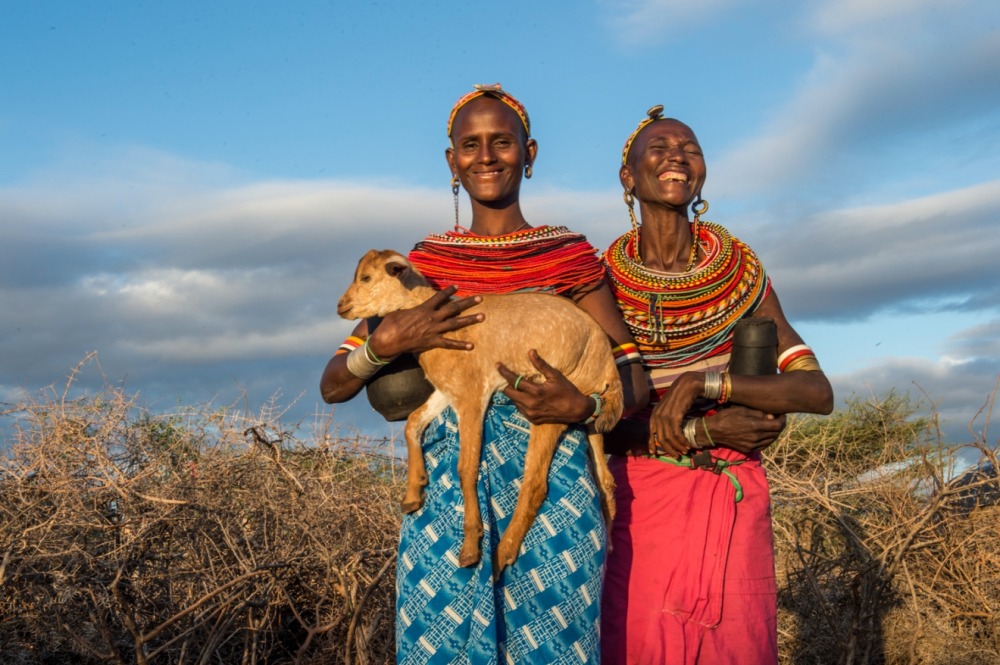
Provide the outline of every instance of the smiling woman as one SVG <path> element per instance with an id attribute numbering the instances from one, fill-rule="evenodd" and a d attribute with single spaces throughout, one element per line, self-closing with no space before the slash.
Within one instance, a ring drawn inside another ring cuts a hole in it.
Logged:
<path id="1" fill-rule="evenodd" d="M 606 438 L 617 485 L 618 513 L 613 524 L 602 619 L 602 658 L 604 663 L 777 663 L 776 592 L 768 488 L 759 453 L 782 432 L 786 412 L 830 413 L 833 393 L 813 354 L 786 319 L 763 266 L 752 250 L 721 226 L 700 220 L 708 205 L 701 197 L 707 171 L 699 142 L 687 124 L 662 117 L 663 106 L 655 106 L 632 134 L 623 148 L 620 178 L 634 228 L 614 242 L 604 257 L 617 301 L 636 341 L 653 390 L 651 410 L 628 421 Z M 780 375 L 738 376 L 728 371 L 735 328 L 742 319 L 773 320 Z M 632 210 L 636 199 L 640 202 L 641 226 Z"/>
<path id="2" fill-rule="evenodd" d="M 477 493 L 484 532 L 480 544 L 481 558 L 468 568 L 460 564 L 464 506 L 457 470 L 459 447 L 455 413 L 449 406 L 426 428 L 421 445 L 428 473 L 423 506 L 403 518 L 397 573 L 397 661 L 409 663 L 454 663 L 558 662 L 568 656 L 581 662 L 597 662 L 599 655 L 598 628 L 606 533 L 598 494 L 588 459 L 586 433 L 580 424 L 598 412 L 598 400 L 582 393 L 527 345 L 522 351 L 538 371 L 530 381 L 499 368 L 509 385 L 493 394 L 483 424 Z M 572 299 L 601 325 L 609 340 L 608 348 L 632 342 L 606 283 L 595 249 L 583 236 L 561 226 L 531 227 L 521 212 L 519 193 L 523 180 L 530 177 L 538 148 L 524 106 L 496 84 L 478 87 L 455 103 L 448 121 L 450 144 L 446 151 L 456 205 L 455 231 L 429 235 L 410 252 L 409 260 L 440 293 L 418 307 L 389 313 L 373 331 L 363 322 L 327 366 L 320 385 L 325 400 L 332 403 L 350 399 L 380 367 L 379 363 L 405 353 L 447 347 L 460 354 L 467 347 L 447 334 L 481 319 L 462 314 L 481 293 L 544 291 Z M 493 577 L 493 557 L 498 541 L 510 522 L 524 476 L 529 424 L 564 423 L 573 425 L 562 436 L 548 476 L 547 495 L 514 563 Z M 648 395 L 642 368 L 628 363 L 621 369 L 627 413 L 641 407 Z M 472 204 L 472 219 L 468 230 L 458 224 L 458 188 L 466 189 Z"/>

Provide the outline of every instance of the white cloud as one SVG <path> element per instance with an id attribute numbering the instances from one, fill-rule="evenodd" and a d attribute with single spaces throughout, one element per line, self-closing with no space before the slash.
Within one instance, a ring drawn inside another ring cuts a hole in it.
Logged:
<path id="1" fill-rule="evenodd" d="M 611 23 L 622 44 L 632 44 L 655 39 L 660 42 L 692 26 L 706 23 L 718 14 L 741 4 L 738 0 L 703 0 L 697 3 L 680 0 L 604 0 L 602 3 L 611 16 Z"/>
<path id="2" fill-rule="evenodd" d="M 996 304 L 985 298 L 976 306 L 976 295 L 997 290 L 996 282 L 983 276 L 996 274 L 996 256 L 1000 255 L 1000 236 L 995 231 L 996 218 L 1000 217 L 1000 179 L 970 188 L 883 205 L 828 211 L 797 223 L 793 229 L 775 226 L 759 232 L 757 248 L 779 286 L 783 301 L 794 302 L 796 311 L 809 318 L 840 319 L 862 317 L 882 309 L 907 306 L 945 309 L 956 306 L 995 309 Z"/>
<path id="3" fill-rule="evenodd" d="M 809 19 L 813 28 L 821 33 L 849 35 L 865 28 L 874 28 L 882 32 L 893 31 L 894 28 L 906 30 L 911 29 L 912 24 L 925 21 L 942 14 L 964 13 L 968 10 L 988 6 L 974 0 L 951 0 L 943 4 L 940 0 L 879 0 L 875 2 L 868 0 L 828 0 L 816 4 Z"/>
<path id="4" fill-rule="evenodd" d="M 316 387 L 322 367 L 353 325 L 336 317 L 335 304 L 362 253 L 373 246 L 405 250 L 426 233 L 450 228 L 451 200 L 447 193 L 392 183 L 363 184 L 340 181 L 254 181 L 229 173 L 206 181 L 206 167 L 176 159 L 140 160 L 89 172 L 78 181 L 69 171 L 0 189 L 0 212 L 14 214 L 19 223 L 0 249 L 6 271 L 0 266 L 0 335 L 6 352 L 0 362 L 0 387 L 10 397 L 64 380 L 68 371 L 90 351 L 100 351 L 102 374 L 86 385 L 127 380 L 160 404 L 197 403 L 238 387 L 267 400 L 277 389 L 306 394 L 302 407 L 311 411 L 318 400 Z M 792 234 L 780 225 L 759 226 L 754 244 L 775 277 L 786 308 L 811 319 L 859 317 L 930 294 L 955 300 L 977 296 L 973 290 L 993 268 L 1000 244 L 992 229 L 1000 209 L 1000 180 L 951 192 L 884 205 L 828 211 L 805 219 Z M 915 379 L 971 404 L 1000 353 L 990 338 L 996 328 L 984 326 L 951 339 L 945 352 L 952 358 L 978 357 L 974 363 L 940 362 L 935 366 L 891 361 L 840 379 L 840 387 L 909 385 Z M 534 224 L 565 224 L 587 235 L 599 250 L 630 227 L 618 190 L 582 192 L 542 188 L 526 194 L 523 208 Z M 363 406 L 340 408 L 369 423 L 372 415 Z"/>

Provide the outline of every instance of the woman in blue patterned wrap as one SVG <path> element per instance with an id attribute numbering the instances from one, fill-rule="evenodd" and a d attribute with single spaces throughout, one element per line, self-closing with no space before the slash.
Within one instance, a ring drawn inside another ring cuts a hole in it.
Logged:
<path id="1" fill-rule="evenodd" d="M 397 663 L 591 663 L 599 660 L 599 614 L 607 536 L 583 427 L 570 427 L 561 440 L 549 472 L 547 497 L 527 535 L 517 560 L 493 579 L 492 556 L 513 511 L 521 483 L 530 422 L 582 423 L 598 406 L 529 348 L 524 349 L 546 381 L 524 382 L 501 366 L 509 386 L 494 395 L 484 420 L 482 457 L 477 488 L 485 532 L 478 565 L 459 567 L 463 504 L 457 470 L 458 438 L 454 414 L 449 408 L 424 432 L 423 447 L 429 478 L 423 507 L 403 519 L 397 566 Z M 457 101 L 449 118 L 446 157 L 452 173 L 456 204 L 459 183 L 469 194 L 474 214 L 470 226 L 430 236 L 413 248 L 408 258 L 441 293 L 416 308 L 388 314 L 371 335 L 363 321 L 324 371 L 320 387 L 327 402 L 345 401 L 357 393 L 382 359 L 435 347 L 462 349 L 464 344 L 448 338 L 446 333 L 478 320 L 462 313 L 480 294 L 539 289 L 571 298 L 601 324 L 609 336 L 609 349 L 632 342 L 615 306 L 593 247 L 581 236 L 562 226 L 531 227 L 521 213 L 519 196 L 522 179 L 530 176 L 537 149 L 526 110 L 514 97 L 497 86 L 480 86 Z M 622 363 L 627 413 L 643 407 L 649 395 L 641 365 Z"/>

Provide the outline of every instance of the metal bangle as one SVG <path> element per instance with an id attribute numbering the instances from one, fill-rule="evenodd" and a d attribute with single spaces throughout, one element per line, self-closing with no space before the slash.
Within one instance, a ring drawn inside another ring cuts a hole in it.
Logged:
<path id="1" fill-rule="evenodd" d="M 703 396 L 709 399 L 718 399 L 722 394 L 722 376 L 721 372 L 715 371 L 705 372 L 703 392 Z"/>
<path id="2" fill-rule="evenodd" d="M 700 448 L 697 442 L 696 434 L 697 435 L 696 429 L 697 423 L 697 419 L 694 418 L 684 421 L 682 430 L 686 439 L 692 448 L 696 449 Z"/>
<path id="3" fill-rule="evenodd" d="M 346 362 L 347 369 L 351 374 L 360 379 L 365 380 L 372 377 L 380 370 L 382 366 L 373 362 L 369 357 L 366 351 L 366 347 L 363 345 L 356 348 L 349 353 Z"/>

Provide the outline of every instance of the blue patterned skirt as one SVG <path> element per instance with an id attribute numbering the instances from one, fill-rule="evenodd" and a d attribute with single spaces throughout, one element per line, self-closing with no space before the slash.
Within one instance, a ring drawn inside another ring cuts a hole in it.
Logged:
<path id="1" fill-rule="evenodd" d="M 449 408 L 425 430 L 423 447 L 429 478 L 422 509 L 403 518 L 397 569 L 397 663 L 469 663 L 477 665 L 517 663 L 596 663 L 599 657 L 599 614 L 607 536 L 589 460 L 585 433 L 579 426 L 568 429 L 559 443 L 549 474 L 548 495 L 526 537 L 518 558 L 494 583 L 491 566 L 492 554 L 513 512 L 524 470 L 529 424 L 504 394 L 496 392 L 485 419 L 478 493 L 484 528 L 481 562 L 474 568 L 457 567 L 463 532 L 463 503 L 457 471 L 458 437 L 454 412 Z"/>

